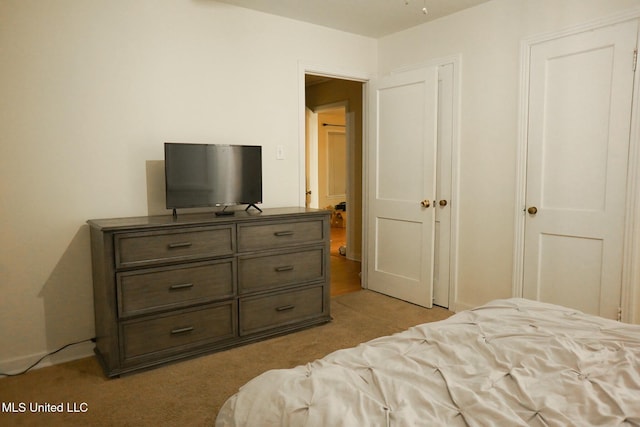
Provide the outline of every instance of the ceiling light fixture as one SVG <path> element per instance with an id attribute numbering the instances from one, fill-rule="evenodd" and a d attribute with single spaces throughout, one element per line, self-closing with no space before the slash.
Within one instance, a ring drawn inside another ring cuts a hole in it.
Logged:
<path id="1" fill-rule="evenodd" d="M 424 15 L 428 15 L 428 10 L 426 6 L 426 0 L 423 0 L 423 5 L 422 12 Z M 405 4 L 405 6 L 409 5 L 409 0 L 404 0 Z"/>

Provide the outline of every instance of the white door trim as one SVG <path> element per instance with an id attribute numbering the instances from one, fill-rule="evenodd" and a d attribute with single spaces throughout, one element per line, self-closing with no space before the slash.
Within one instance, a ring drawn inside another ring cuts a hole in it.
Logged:
<path id="1" fill-rule="evenodd" d="M 537 44 L 579 33 L 640 18 L 640 9 L 631 11 L 582 24 L 564 30 L 534 36 L 521 41 L 519 105 L 515 208 L 514 254 L 512 284 L 512 296 L 520 298 L 523 294 L 524 250 L 527 156 L 527 131 L 529 96 L 529 60 L 532 48 Z M 621 294 L 622 322 L 640 322 L 640 313 L 636 313 L 636 300 L 640 298 L 640 264 L 635 260 L 640 252 L 640 185 L 635 184 L 640 177 L 640 148 L 638 144 L 640 137 L 640 101 L 639 74 L 637 71 L 634 77 L 634 102 L 631 119 L 632 129 L 630 144 L 627 183 L 627 219 L 625 225 L 625 238 Z M 628 66 L 633 66 L 631 57 Z"/>

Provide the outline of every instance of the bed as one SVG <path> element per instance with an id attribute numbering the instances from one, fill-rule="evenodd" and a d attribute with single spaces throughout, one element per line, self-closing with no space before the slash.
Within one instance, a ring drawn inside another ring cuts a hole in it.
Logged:
<path id="1" fill-rule="evenodd" d="M 416 326 L 402 332 L 331 353 L 323 358 L 293 369 L 273 370 L 263 373 L 246 384 L 223 405 L 216 420 L 216 426 L 455 426 L 537 426 L 640 425 L 640 325 L 630 325 L 589 315 L 559 306 L 522 299 L 495 300 L 483 306 L 459 313 L 445 320 Z"/>

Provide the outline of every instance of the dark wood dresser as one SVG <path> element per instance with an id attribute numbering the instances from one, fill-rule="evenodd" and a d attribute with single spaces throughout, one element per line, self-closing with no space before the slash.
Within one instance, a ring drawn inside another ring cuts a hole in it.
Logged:
<path id="1" fill-rule="evenodd" d="M 90 220 L 96 338 L 96 353 L 107 375 L 111 377 L 180 359 L 227 348 L 330 321 L 329 232 L 330 212 L 300 208 L 264 209 L 262 213 L 239 211 L 232 216 L 215 217 L 214 213 Z"/>

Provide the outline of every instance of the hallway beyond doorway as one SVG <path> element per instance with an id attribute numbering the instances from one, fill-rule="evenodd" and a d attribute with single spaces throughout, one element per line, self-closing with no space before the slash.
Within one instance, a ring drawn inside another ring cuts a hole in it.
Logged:
<path id="1" fill-rule="evenodd" d="M 347 259 L 346 256 L 340 254 L 339 249 L 342 246 L 346 246 L 346 228 L 340 227 L 331 227 L 331 248 L 330 252 L 331 266 L 331 296 L 340 295 L 361 290 L 360 274 L 361 266 L 360 262 Z"/>

